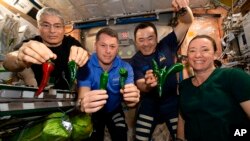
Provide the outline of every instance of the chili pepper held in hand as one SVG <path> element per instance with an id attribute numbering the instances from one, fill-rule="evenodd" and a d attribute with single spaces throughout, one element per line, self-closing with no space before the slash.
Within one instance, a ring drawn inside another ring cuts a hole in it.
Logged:
<path id="1" fill-rule="evenodd" d="M 119 69 L 120 79 L 119 80 L 121 88 L 124 88 L 126 80 L 128 76 L 128 72 L 125 68 L 121 68 Z"/>
<path id="2" fill-rule="evenodd" d="M 68 62 L 68 67 L 70 75 L 70 81 L 69 88 L 71 89 L 73 85 L 76 78 L 77 70 L 77 65 L 73 59 L 72 61 Z"/>
<path id="3" fill-rule="evenodd" d="M 105 71 L 101 74 L 100 81 L 100 89 L 104 89 L 104 91 L 107 87 L 108 79 L 108 73 L 109 72 Z"/>
<path id="4" fill-rule="evenodd" d="M 152 58 L 153 66 L 153 73 L 158 77 L 157 75 L 159 75 L 159 70 L 160 72 L 157 62 L 153 59 Z"/>
<path id="5" fill-rule="evenodd" d="M 164 77 L 163 76 L 165 72 L 165 66 L 163 69 L 159 69 L 157 62 L 153 59 L 152 62 L 153 60 L 153 72 L 157 78 L 157 87 L 160 98 L 162 95 L 162 89 L 164 82 Z"/>
<path id="6" fill-rule="evenodd" d="M 168 69 L 166 69 L 166 65 L 164 68 L 160 69 L 159 68 L 157 63 L 153 58 L 152 62 L 153 60 L 153 73 L 156 75 L 157 79 L 157 85 L 158 91 L 160 98 L 162 95 L 162 88 L 167 78 L 170 74 L 176 73 L 182 70 L 184 66 L 182 65 L 184 64 L 178 63 L 177 63 L 173 65 Z"/>
<path id="7" fill-rule="evenodd" d="M 179 72 L 183 70 L 184 66 L 182 63 L 177 63 L 173 65 L 169 68 L 168 68 L 164 77 L 166 77 L 163 79 L 167 80 L 165 79 L 171 74 Z"/>
<path id="8" fill-rule="evenodd" d="M 47 83 L 49 80 L 51 72 L 54 70 L 54 64 L 55 63 L 51 62 L 51 60 L 48 60 L 48 61 L 42 64 L 43 76 L 40 84 L 37 91 L 36 90 L 35 96 L 39 96 L 40 94 L 44 89 L 46 87 Z"/>

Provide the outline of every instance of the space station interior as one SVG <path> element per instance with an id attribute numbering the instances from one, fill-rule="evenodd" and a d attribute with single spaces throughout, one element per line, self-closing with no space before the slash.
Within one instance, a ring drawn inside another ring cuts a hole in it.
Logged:
<path id="1" fill-rule="evenodd" d="M 31 74 L 29 70 L 21 72 L 12 72 L 5 70 L 2 64 L 6 54 L 15 50 L 15 46 L 24 40 L 39 34 L 37 29 L 36 14 L 41 7 L 52 7 L 58 9 L 65 17 L 65 34 L 72 36 L 80 42 L 90 55 L 95 52 L 94 44 L 96 38 L 96 34 L 102 27 L 109 27 L 118 32 L 119 42 L 119 48 L 118 55 L 123 60 L 129 62 L 138 50 L 135 45 L 134 38 L 134 30 L 138 23 L 146 21 L 154 23 L 156 26 L 158 34 L 158 41 L 171 32 L 176 24 L 178 14 L 172 9 L 171 0 L 74 0 L 0 0 L 0 100 L 0 140 L 13 135 L 24 128 L 33 121 L 39 121 L 50 113 L 63 111 L 63 113 L 69 112 L 76 104 L 77 91 L 67 90 L 60 90 L 50 89 L 49 85 L 37 99 L 33 93 L 38 89 L 29 85 Z M 176 57 L 179 62 L 184 62 L 187 55 L 187 47 L 190 40 L 195 36 L 201 34 L 207 34 L 215 39 L 218 49 L 218 66 L 224 68 L 239 68 L 250 74 L 250 2 L 247 0 L 190 0 L 190 7 L 194 15 L 194 20 L 183 41 Z M 170 141 L 171 138 L 165 124 L 159 124 L 153 134 L 152 140 L 157 141 Z M 124 110 L 129 130 L 128 140 L 132 140 L 134 131 L 134 120 L 136 112 L 136 108 L 133 108 Z M 182 73 L 182 79 L 190 77 L 193 73 L 191 68 L 185 68 Z M 106 131 L 105 141 L 110 141 L 109 136 Z"/>

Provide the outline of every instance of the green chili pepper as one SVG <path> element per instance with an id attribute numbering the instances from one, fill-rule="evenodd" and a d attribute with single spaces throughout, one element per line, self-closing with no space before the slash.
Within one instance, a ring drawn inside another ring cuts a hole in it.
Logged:
<path id="1" fill-rule="evenodd" d="M 163 77 L 165 73 L 165 68 L 166 70 L 165 66 L 163 69 L 159 69 L 157 62 L 153 59 L 152 62 L 153 60 L 153 72 L 157 78 L 157 87 L 160 98 L 162 95 L 162 87 L 164 83 L 164 77 Z"/>
<path id="2" fill-rule="evenodd" d="M 120 79 L 119 80 L 121 88 L 124 88 L 126 80 L 128 76 L 128 72 L 125 68 L 121 68 L 119 69 Z"/>
<path id="3" fill-rule="evenodd" d="M 176 73 L 182 70 L 184 66 L 182 65 L 184 64 L 178 63 L 177 63 L 173 65 L 168 69 L 166 69 L 166 65 L 164 68 L 160 69 L 159 68 L 157 62 L 153 59 L 152 58 L 153 64 L 153 72 L 157 78 L 157 87 L 160 98 L 162 95 L 162 88 L 166 80 L 170 74 Z"/>
<path id="4" fill-rule="evenodd" d="M 184 66 L 182 63 L 177 63 L 173 65 L 166 71 L 165 77 L 164 75 L 165 79 L 171 74 L 179 72 L 183 70 Z"/>
<path id="5" fill-rule="evenodd" d="M 105 71 L 101 74 L 100 81 L 100 89 L 104 89 L 104 91 L 107 87 L 108 79 L 108 73 L 109 72 Z"/>
<path id="6" fill-rule="evenodd" d="M 78 67 L 77 66 L 76 62 L 73 60 L 69 62 L 68 63 L 68 67 L 70 75 L 70 85 L 69 83 L 70 87 L 71 89 L 75 81 Z"/>
<path id="7" fill-rule="evenodd" d="M 160 74 L 159 73 L 159 68 L 157 62 L 153 59 L 152 58 L 153 66 L 153 71 L 155 74 L 156 75 Z"/>

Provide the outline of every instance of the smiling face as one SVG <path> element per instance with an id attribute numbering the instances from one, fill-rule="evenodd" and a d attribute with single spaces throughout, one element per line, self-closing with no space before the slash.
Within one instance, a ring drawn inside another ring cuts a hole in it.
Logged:
<path id="1" fill-rule="evenodd" d="M 57 46 L 61 44 L 64 36 L 65 31 L 63 22 L 58 16 L 52 15 L 48 15 L 44 14 L 46 15 L 41 16 L 41 18 L 38 25 L 39 31 L 44 43 L 48 46 L 53 47 L 53 46 Z"/>
<path id="2" fill-rule="evenodd" d="M 149 55 L 153 53 L 155 51 L 157 43 L 157 35 L 155 33 L 154 29 L 151 27 L 145 27 L 147 28 L 139 29 L 138 29 L 135 35 L 135 41 L 137 49 L 140 50 L 143 55 Z"/>
<path id="3" fill-rule="evenodd" d="M 190 65 L 196 73 L 199 72 L 203 72 L 209 70 L 214 69 L 214 60 L 216 59 L 215 52 L 213 45 L 213 44 L 209 39 L 203 38 L 197 38 L 193 40 L 189 43 L 187 54 L 188 58 L 188 61 Z"/>
<path id="4" fill-rule="evenodd" d="M 106 68 L 110 66 L 112 63 L 118 52 L 118 47 L 119 47 L 117 38 L 104 33 L 101 33 L 98 40 L 97 40 L 95 44 L 96 52 L 97 56 L 99 60 L 99 64 L 103 67 L 101 68 Z"/>

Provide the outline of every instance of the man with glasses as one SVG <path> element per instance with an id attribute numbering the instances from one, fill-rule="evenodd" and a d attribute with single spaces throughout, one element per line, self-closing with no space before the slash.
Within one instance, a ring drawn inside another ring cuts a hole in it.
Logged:
<path id="1" fill-rule="evenodd" d="M 23 70 L 26 68 L 31 68 L 34 73 L 38 86 L 43 76 L 42 68 L 42 64 L 49 60 L 53 61 L 55 65 L 55 68 L 51 75 L 54 78 L 55 88 L 60 89 L 69 89 L 66 82 L 70 82 L 70 76 L 67 64 L 69 61 L 74 60 L 79 67 L 81 67 L 86 63 L 88 59 L 88 55 L 87 51 L 82 48 L 80 42 L 70 36 L 65 36 L 64 20 L 63 17 L 59 11 L 53 8 L 45 7 L 38 11 L 36 18 L 40 35 L 24 41 L 15 48 L 19 50 L 8 53 L 2 65 L 8 70 L 18 72 Z"/>

